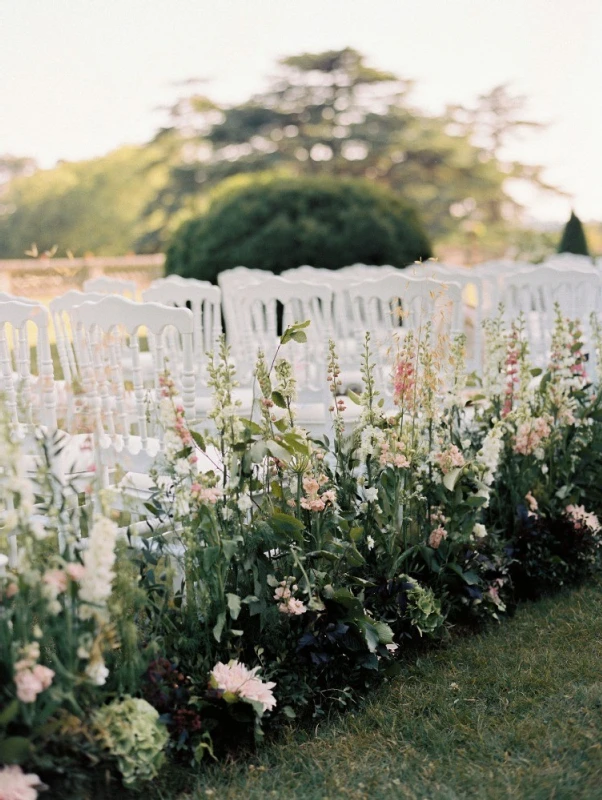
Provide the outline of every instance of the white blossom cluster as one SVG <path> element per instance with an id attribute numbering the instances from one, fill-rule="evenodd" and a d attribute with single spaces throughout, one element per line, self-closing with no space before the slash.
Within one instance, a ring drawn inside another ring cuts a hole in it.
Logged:
<path id="1" fill-rule="evenodd" d="M 117 534 L 117 527 L 115 523 L 105 517 L 97 517 L 90 532 L 88 548 L 83 552 L 82 560 L 86 570 L 81 582 L 79 597 L 87 605 L 83 606 L 81 612 L 82 617 L 87 618 L 97 613 L 102 614 L 107 601 L 111 594 L 112 582 L 115 575 L 113 569 L 115 561 L 115 549 Z"/>

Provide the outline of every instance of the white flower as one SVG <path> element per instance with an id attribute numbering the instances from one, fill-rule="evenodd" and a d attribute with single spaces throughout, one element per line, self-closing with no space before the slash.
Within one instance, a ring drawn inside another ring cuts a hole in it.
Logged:
<path id="1" fill-rule="evenodd" d="M 373 549 L 375 545 L 375 541 L 371 535 L 368 535 L 366 539 L 366 543 L 368 550 L 372 550 Z"/>
<path id="2" fill-rule="evenodd" d="M 163 441 L 164 450 L 166 457 L 169 461 L 173 461 L 177 453 L 179 453 L 183 448 L 182 440 L 180 438 L 172 429 L 166 431 Z"/>
<path id="3" fill-rule="evenodd" d="M 366 501 L 370 503 L 376 501 L 378 497 L 378 489 L 375 487 L 370 487 L 365 490 L 365 495 Z"/>
<path id="4" fill-rule="evenodd" d="M 176 414 L 174 404 L 171 398 L 167 397 L 162 397 L 159 403 L 159 416 L 161 423 L 165 429 L 172 428 L 176 422 Z"/>
<path id="5" fill-rule="evenodd" d="M 29 522 L 29 527 L 31 532 L 33 536 L 36 540 L 41 541 L 47 538 L 48 533 L 45 528 L 42 520 L 38 518 L 32 518 Z"/>
<path id="6" fill-rule="evenodd" d="M 190 504 L 187 496 L 182 492 L 177 492 L 174 501 L 174 512 L 175 516 L 180 518 L 188 516 L 190 512 Z"/>
<path id="7" fill-rule="evenodd" d="M 173 487 L 173 481 L 171 477 L 165 475 L 161 475 L 156 478 L 156 483 L 158 488 L 163 491 L 170 491 Z"/>
<path id="8" fill-rule="evenodd" d="M 184 477 L 189 475 L 191 471 L 191 466 L 188 460 L 183 458 L 181 458 L 176 460 L 174 467 L 176 474 L 180 476 Z"/>
<path id="9" fill-rule="evenodd" d="M 100 657 L 87 665 L 85 672 L 94 685 L 101 686 L 105 684 L 106 680 L 109 675 L 109 671 L 104 662 Z"/>
<path id="10" fill-rule="evenodd" d="M 386 649 L 391 653 L 395 653 L 399 647 L 399 645 L 395 643 L 392 643 L 385 645 Z"/>
<path id="11" fill-rule="evenodd" d="M 90 532 L 88 549 L 83 552 L 82 560 L 86 569 L 80 583 L 80 599 L 93 606 L 104 606 L 111 593 L 111 588 L 114 575 L 113 567 L 115 562 L 115 546 L 117 535 L 117 525 L 112 521 L 104 517 L 98 517 L 95 521 Z M 84 610 L 84 616 L 88 613 Z"/>
<path id="12" fill-rule="evenodd" d="M 487 531 L 485 526 L 480 523 L 476 523 L 473 528 L 473 534 L 476 540 L 485 538 L 487 535 Z"/>
<path id="13" fill-rule="evenodd" d="M 485 438 L 481 449 L 477 455 L 476 460 L 485 467 L 486 472 L 483 478 L 484 483 L 488 485 L 492 484 L 497 470 L 500 455 L 503 445 L 502 437 L 503 433 L 501 426 L 494 426 L 489 432 Z"/>
<path id="14" fill-rule="evenodd" d="M 244 513 L 252 508 L 253 504 L 251 498 L 248 494 L 244 494 L 239 497 L 237 504 L 239 510 Z"/>

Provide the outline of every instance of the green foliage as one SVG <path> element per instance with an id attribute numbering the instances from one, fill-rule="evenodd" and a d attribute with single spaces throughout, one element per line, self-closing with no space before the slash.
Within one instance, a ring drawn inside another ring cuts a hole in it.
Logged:
<path id="1" fill-rule="evenodd" d="M 558 249 L 558 253 L 569 253 L 586 256 L 590 255 L 584 230 L 581 221 L 572 211 L 569 219 L 563 231 L 562 237 Z"/>
<path id="2" fill-rule="evenodd" d="M 51 170 L 41 170 L 28 177 L 20 177 L 12 181 L 3 195 L 0 217 L 0 258 L 22 258 L 34 242 L 40 252 L 57 247 L 60 255 L 68 251 L 78 256 L 91 252 L 98 255 L 121 255 L 131 251 L 152 220 L 142 220 L 143 211 L 165 180 L 168 171 L 157 146 L 147 147 L 123 147 L 101 158 L 88 161 L 63 163 Z"/>
<path id="3" fill-rule="evenodd" d="M 174 143 L 180 135 L 182 152 L 188 155 L 172 168 L 168 185 L 150 208 L 156 211 L 167 206 L 176 209 L 229 176 L 276 169 L 299 175 L 324 175 L 366 178 L 394 189 L 418 209 L 430 236 L 437 239 L 458 231 L 458 227 L 481 238 L 493 233 L 500 237 L 509 227 L 508 218 L 517 219 L 520 209 L 506 189 L 507 178 L 517 178 L 547 189 L 541 177 L 541 167 L 502 162 L 501 153 L 504 143 L 517 130 L 537 126 L 521 117 L 524 98 L 511 96 L 504 85 L 479 98 L 474 108 L 449 107 L 441 116 L 428 115 L 410 104 L 411 81 L 367 65 L 362 54 L 351 48 L 319 53 L 307 53 L 281 59 L 277 73 L 266 91 L 234 107 L 220 108 L 201 94 L 181 98 L 172 109 L 170 129 L 161 132 L 161 138 L 171 136 Z"/>
<path id="4" fill-rule="evenodd" d="M 493 628 L 476 637 L 457 637 L 452 646 L 406 660 L 399 677 L 389 682 L 356 711 L 312 728 L 297 727 L 255 756 L 251 768 L 247 762 L 221 764 L 191 780 L 179 769 L 152 788 L 151 800 L 172 796 L 165 790 L 179 779 L 182 794 L 187 789 L 192 800 L 213 796 L 222 800 L 261 800 L 272 795 L 317 800 L 327 797 L 339 798 L 413 800 L 417 798 L 486 798 L 494 800 L 516 797 L 544 800 L 551 797 L 598 798 L 602 755 L 597 745 L 602 718 L 600 676 L 602 618 L 599 612 L 602 587 L 597 583 L 522 607 L 506 626 Z"/>
<path id="5" fill-rule="evenodd" d="M 169 737 L 165 726 L 159 722 L 159 714 L 146 700 L 127 696 L 122 700 L 115 701 L 102 707 L 94 714 L 93 725 L 102 744 L 116 758 L 125 786 L 132 787 L 141 781 L 148 781 L 156 777 L 164 759 L 163 750 Z"/>
<path id="6" fill-rule="evenodd" d="M 305 264 L 332 269 L 355 263 L 386 264 L 402 267 L 416 260 L 431 257 L 431 248 L 415 213 L 403 200 L 389 190 L 361 180 L 317 178 L 298 178 L 264 175 L 260 179 L 234 180 L 233 185 L 223 187 L 205 215 L 184 224 L 175 236 L 167 252 L 166 272 L 213 281 L 221 271 L 242 264 L 250 268 L 271 270 L 276 273 Z"/>

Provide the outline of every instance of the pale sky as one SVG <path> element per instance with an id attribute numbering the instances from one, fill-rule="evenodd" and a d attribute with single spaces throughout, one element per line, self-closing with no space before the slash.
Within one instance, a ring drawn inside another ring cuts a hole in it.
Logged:
<path id="1" fill-rule="evenodd" d="M 546 178 L 571 193 L 574 199 L 548 201 L 527 197 L 532 214 L 541 219 L 565 219 L 571 206 L 585 219 L 602 219 L 602 0 L 0 0 L 0 153 L 33 156 L 46 168 L 60 159 L 74 160 L 100 155 L 121 144 L 145 142 L 167 117 L 156 108 L 171 103 L 178 91 L 172 83 L 192 77 L 208 77 L 207 93 L 219 102 L 236 102 L 263 88 L 278 56 L 350 46 L 365 53 L 370 64 L 416 80 L 413 104 L 435 113 L 448 103 L 468 103 L 497 84 L 510 81 L 514 90 L 529 97 L 528 115 L 549 124 L 548 130 L 529 134 L 513 145 L 511 155 L 547 166 Z"/>

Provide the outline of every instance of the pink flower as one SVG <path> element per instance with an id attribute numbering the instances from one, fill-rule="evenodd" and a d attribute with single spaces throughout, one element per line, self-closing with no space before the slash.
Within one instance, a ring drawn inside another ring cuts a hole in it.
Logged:
<path id="1" fill-rule="evenodd" d="M 440 526 L 431 532 L 428 541 L 429 546 L 434 549 L 438 549 L 443 539 L 447 538 L 448 533 L 444 527 Z"/>
<path id="2" fill-rule="evenodd" d="M 534 512 L 538 510 L 538 502 L 532 494 L 530 490 L 526 495 L 525 498 L 529 506 L 530 512 Z"/>
<path id="3" fill-rule="evenodd" d="M 284 602 L 279 604 L 278 609 L 281 613 L 291 615 L 301 615 L 306 613 L 307 609 L 303 602 L 292 597 L 290 597 Z"/>
<path id="4" fill-rule="evenodd" d="M 322 500 L 328 503 L 334 504 L 336 501 L 336 493 L 334 489 L 331 489 L 324 492 L 321 496 Z"/>
<path id="5" fill-rule="evenodd" d="M 282 582 L 280 586 L 276 588 L 274 595 L 274 599 L 279 600 L 288 600 L 291 596 L 291 590 L 287 587 L 286 582 Z"/>
<path id="6" fill-rule="evenodd" d="M 593 532 L 596 533 L 601 529 L 600 523 L 596 515 L 591 512 L 587 512 L 584 506 L 568 505 L 565 510 L 567 515 L 571 520 L 577 530 L 581 529 L 584 525 Z"/>
<path id="7" fill-rule="evenodd" d="M 541 447 L 542 442 L 550 436 L 551 430 L 547 417 L 536 417 L 521 424 L 518 429 L 515 439 L 514 451 L 519 454 L 528 455 L 532 454 Z"/>
<path id="8" fill-rule="evenodd" d="M 55 673 L 53 670 L 45 666 L 38 664 L 34 666 L 33 671 L 32 671 L 35 678 L 40 682 L 42 686 L 42 690 L 48 689 L 52 683 Z"/>
<path id="9" fill-rule="evenodd" d="M 303 477 L 303 487 L 306 493 L 311 496 L 316 494 L 319 489 L 319 482 L 315 478 L 311 478 Z"/>
<path id="10" fill-rule="evenodd" d="M 44 687 L 41 681 L 32 671 L 27 669 L 17 672 L 15 679 L 15 684 L 17 688 L 17 696 L 20 701 L 24 703 L 31 703 L 35 702 L 37 695 L 43 691 Z"/>
<path id="11" fill-rule="evenodd" d="M 413 408 L 416 381 L 414 361 L 410 354 L 403 354 L 398 359 L 394 367 L 393 374 L 394 403 L 409 410 Z"/>
<path id="12" fill-rule="evenodd" d="M 67 587 L 67 574 L 62 570 L 55 569 L 53 570 L 47 570 L 42 577 L 43 582 L 47 585 L 53 587 L 56 591 L 58 593 L 64 592 Z"/>
<path id="13" fill-rule="evenodd" d="M 257 678 L 253 678 L 240 686 L 239 695 L 241 698 L 257 702 L 263 704 L 263 711 L 268 710 L 272 710 L 276 704 L 276 700 L 271 690 L 277 685 L 273 682 L 264 682 Z"/>
<path id="14" fill-rule="evenodd" d="M 41 782 L 37 775 L 23 773 L 21 767 L 14 765 L 0 768 L 0 800 L 36 800 L 38 796 L 38 789 L 42 790 L 46 788 Z"/>
<path id="15" fill-rule="evenodd" d="M 86 572 L 86 569 L 84 565 L 77 563 L 70 563 L 66 566 L 65 570 L 67 574 L 72 580 L 76 581 L 80 581 L 84 576 Z"/>
<path id="16" fill-rule="evenodd" d="M 264 682 L 256 676 L 259 667 L 249 670 L 245 665 L 235 660 L 225 664 L 219 661 L 210 674 L 210 685 L 222 691 L 226 694 L 235 695 L 236 698 L 260 702 L 263 706 L 263 711 L 272 709 L 277 703 L 271 690 L 276 686 L 274 682 Z"/>
<path id="17" fill-rule="evenodd" d="M 464 466 L 465 462 L 464 458 L 458 447 L 455 444 L 446 450 L 436 454 L 435 459 L 439 465 L 442 473 L 446 474 L 455 468 L 460 468 Z"/>

